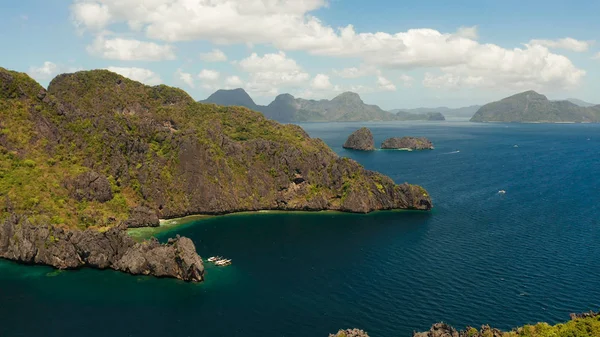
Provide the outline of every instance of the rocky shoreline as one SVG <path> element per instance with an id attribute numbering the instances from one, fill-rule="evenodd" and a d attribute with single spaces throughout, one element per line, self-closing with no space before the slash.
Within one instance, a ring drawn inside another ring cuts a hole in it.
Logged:
<path id="1" fill-rule="evenodd" d="M 151 275 L 157 277 L 168 277 L 190 282 L 200 282 L 204 280 L 204 265 L 192 241 L 184 236 L 169 240 L 167 244 L 161 244 L 154 238 L 141 242 L 136 242 L 127 234 L 125 226 L 114 227 L 104 232 L 93 230 L 73 230 L 47 225 L 32 225 L 27 218 L 13 214 L 0 225 L 0 257 L 24 264 L 39 264 L 51 266 L 58 269 L 75 269 L 86 267 L 101 269 L 112 269 L 135 275 Z"/>

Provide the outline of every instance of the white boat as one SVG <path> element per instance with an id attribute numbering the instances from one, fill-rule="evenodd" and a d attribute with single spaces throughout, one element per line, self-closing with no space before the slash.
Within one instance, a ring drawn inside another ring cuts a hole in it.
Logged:
<path id="1" fill-rule="evenodd" d="M 227 260 L 219 260 L 215 262 L 215 265 L 220 266 L 227 266 L 231 264 L 231 260 L 229 259 L 225 259 Z"/>
<path id="2" fill-rule="evenodd" d="M 505 190 L 502 190 L 498 191 L 498 194 L 506 194 L 506 191 Z"/>
<path id="3" fill-rule="evenodd" d="M 222 259 L 223 258 L 218 256 L 216 257 L 212 257 L 208 258 L 207 262 L 208 261 L 211 262 L 215 262 Z"/>

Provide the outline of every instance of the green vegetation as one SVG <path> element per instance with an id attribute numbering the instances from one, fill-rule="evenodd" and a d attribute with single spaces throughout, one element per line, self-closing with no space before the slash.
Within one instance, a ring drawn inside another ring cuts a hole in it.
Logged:
<path id="1" fill-rule="evenodd" d="M 559 324 L 552 326 L 546 323 L 539 323 L 535 325 L 527 325 L 512 332 L 505 334 L 505 337 L 595 337 L 600 336 L 600 316 L 595 317 L 582 318 L 570 321 L 566 323 Z"/>
<path id="2" fill-rule="evenodd" d="M 361 198 L 391 190 L 393 181 L 378 180 L 377 185 L 362 167 L 353 161 L 341 160 L 320 140 L 311 138 L 297 125 L 281 125 L 254 111 L 241 107 L 227 107 L 197 103 L 182 90 L 165 86 L 149 87 L 105 70 L 91 71 L 59 76 L 52 81 L 47 91 L 26 75 L 0 68 L 0 210 L 0 222 L 12 212 L 26 216 L 32 223 L 103 230 L 129 219 L 132 209 L 142 206 L 159 211 L 166 217 L 203 213 L 224 213 L 234 210 L 272 209 L 298 173 L 309 181 L 286 195 L 289 207 L 303 209 L 316 200 L 318 205 L 328 201 L 334 207 L 342 209 L 346 198 L 356 192 Z M 83 176 L 98 176 L 103 197 L 95 199 L 90 182 L 79 183 Z"/>
<path id="3" fill-rule="evenodd" d="M 581 123 L 586 122 L 600 122 L 600 105 L 589 107 L 582 107 L 568 101 L 550 101 L 543 95 L 538 94 L 534 91 L 529 91 L 508 97 L 496 102 L 490 103 L 481 107 L 471 119 L 472 122 L 546 122 L 550 123 L 571 122 Z"/>

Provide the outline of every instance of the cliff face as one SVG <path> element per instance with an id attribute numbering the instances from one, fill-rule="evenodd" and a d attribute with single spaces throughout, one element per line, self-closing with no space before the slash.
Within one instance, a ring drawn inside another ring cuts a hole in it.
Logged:
<path id="1" fill-rule="evenodd" d="M 222 107 L 197 103 L 183 91 L 165 86 L 148 87 L 107 71 L 91 71 L 59 76 L 52 81 L 47 91 L 24 74 L 12 72 L 0 68 L 0 218 L 0 222 L 12 226 L 27 225 L 53 230 L 63 227 L 71 233 L 88 229 L 91 233 L 106 232 L 121 225 L 133 227 L 158 224 L 158 218 L 169 218 L 195 214 L 214 214 L 271 209 L 284 210 L 337 210 L 351 212 L 365 212 L 388 209 L 414 209 L 427 210 L 432 207 L 428 194 L 421 187 L 407 184 L 397 185 L 388 177 L 366 170 L 354 161 L 339 157 L 319 139 L 311 139 L 299 126 L 283 125 L 266 119 L 259 113 L 238 107 Z M 83 264 L 96 266 L 82 255 L 49 254 L 60 258 L 29 258 L 27 254 L 14 254 L 20 241 L 10 240 L 10 231 L 0 232 L 0 241 L 6 243 L 0 252 L 1 256 L 26 262 L 45 263 L 60 267 L 67 256 L 73 256 L 65 268 L 75 267 L 79 258 Z M 79 244 L 70 240 L 80 234 L 65 234 L 65 249 L 78 249 Z M 107 267 L 124 270 L 118 254 Z M 37 250 L 41 240 L 30 241 Z M 13 216 L 21 220 L 9 222 Z"/>

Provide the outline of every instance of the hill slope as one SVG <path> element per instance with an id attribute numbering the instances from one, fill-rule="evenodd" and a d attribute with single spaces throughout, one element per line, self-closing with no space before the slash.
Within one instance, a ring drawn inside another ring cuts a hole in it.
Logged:
<path id="1" fill-rule="evenodd" d="M 418 186 L 396 184 L 388 177 L 366 170 L 352 160 L 340 158 L 319 139 L 312 139 L 297 125 L 281 125 L 245 108 L 199 104 L 183 91 L 165 86 L 149 87 L 104 70 L 61 75 L 51 82 L 47 91 L 25 75 L 0 68 L 0 204 L 3 210 L 0 216 L 0 256 L 30 263 L 43 263 L 66 268 L 85 262 L 89 265 L 118 269 L 119 255 L 109 254 L 115 261 L 100 265 L 82 261 L 65 264 L 64 259 L 73 255 L 63 250 L 54 251 L 55 244 L 82 250 L 80 242 L 64 242 L 77 236 L 66 233 L 58 239 L 51 234 L 58 227 L 70 232 L 88 229 L 91 236 L 108 231 L 120 237 L 120 232 L 110 230 L 124 226 L 158 225 L 158 219 L 197 214 L 216 214 L 267 209 L 292 210 L 336 210 L 352 212 L 369 212 L 374 210 L 404 208 L 425 210 L 431 208 L 431 202 L 425 190 Z M 14 230 L 28 228 L 23 238 L 37 238 L 37 228 L 47 228 L 45 240 L 31 239 L 28 254 L 16 252 L 23 247 L 22 241 L 13 238 Z M 46 249 L 45 258 L 38 260 L 40 248 Z"/>
<path id="2" fill-rule="evenodd" d="M 551 101 L 545 96 L 533 91 L 529 91 L 511 96 L 496 102 L 490 103 L 481 107 L 470 121 L 477 122 L 545 122 L 549 123 L 566 122 L 596 122 L 600 121 L 600 106 L 588 107 L 581 107 L 568 101 Z"/>
<path id="3" fill-rule="evenodd" d="M 296 98 L 289 94 L 283 94 L 276 97 L 274 101 L 267 106 L 256 105 L 243 89 L 219 90 L 203 102 L 227 106 L 243 106 L 263 113 L 267 118 L 282 122 L 321 122 L 354 121 L 431 120 L 444 120 L 443 114 L 435 113 L 416 114 L 406 113 L 393 114 L 383 110 L 377 106 L 365 104 L 358 94 L 350 92 L 343 93 L 330 100 L 308 100 L 300 98 Z"/>

